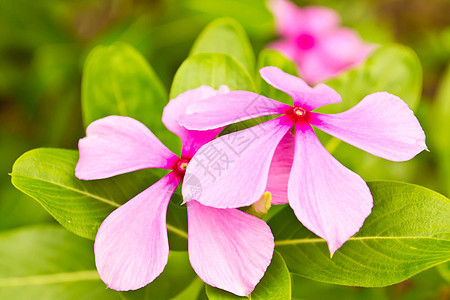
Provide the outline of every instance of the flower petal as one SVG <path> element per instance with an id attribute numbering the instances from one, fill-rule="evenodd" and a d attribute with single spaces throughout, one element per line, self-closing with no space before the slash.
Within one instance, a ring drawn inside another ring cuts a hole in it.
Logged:
<path id="1" fill-rule="evenodd" d="M 195 201 L 187 202 L 188 218 L 188 244 L 189 256 L 192 267 L 201 279 L 208 284 L 241 296 L 246 296 L 251 293 L 264 274 L 271 260 L 274 249 L 274 240 L 270 229 L 266 223 L 260 219 L 236 209 L 220 209 L 204 206 Z"/>
<path id="2" fill-rule="evenodd" d="M 323 56 L 322 60 L 326 61 L 329 66 L 339 72 L 343 71 L 364 61 L 374 49 L 374 45 L 364 43 L 359 36 L 356 31 L 348 28 L 341 28 L 331 31 L 327 36 L 322 39 L 320 46 L 321 50 L 323 50 Z"/>
<path id="3" fill-rule="evenodd" d="M 327 54 L 320 50 L 305 53 L 298 61 L 298 70 L 301 77 L 305 79 L 305 81 L 311 84 L 315 84 L 323 81 L 338 75 L 343 69 L 336 68 L 331 64 L 329 62 L 326 56 Z"/>
<path id="4" fill-rule="evenodd" d="M 299 220 L 306 227 L 317 235 L 325 239 L 332 255 L 347 240 L 359 230 L 367 216 L 370 214 L 373 200 L 369 189 L 362 178 L 345 167 L 333 158 L 320 143 L 310 125 L 297 123 L 296 127 L 294 160 L 288 185 L 289 202 Z"/>
<path id="5" fill-rule="evenodd" d="M 97 269 L 102 280 L 112 289 L 122 291 L 138 289 L 153 281 L 163 270 L 168 260 L 169 250 L 166 226 L 166 213 L 169 200 L 180 181 L 172 172 L 162 179 L 111 213 L 103 222 L 96 236 L 94 248 Z"/>
<path id="6" fill-rule="evenodd" d="M 302 9 L 303 11 L 304 23 L 307 24 L 307 28 L 309 32 L 319 36 L 339 26 L 340 20 L 340 16 L 334 10 L 327 7 L 321 6 L 307 6 Z"/>
<path id="7" fill-rule="evenodd" d="M 270 8 L 274 15 L 277 32 L 282 35 L 294 38 L 298 35 L 305 32 L 319 34 L 335 27 L 339 24 L 340 20 L 338 14 L 331 9 L 325 7 L 315 6 L 311 6 L 300 8 L 290 1 L 282 0 L 271 0 L 269 3 Z"/>
<path id="8" fill-rule="evenodd" d="M 183 147 L 182 156 L 185 157 L 192 157 L 201 146 L 210 141 L 219 134 L 222 129 L 222 127 L 215 129 L 201 132 L 189 130 L 180 125 L 179 121 L 185 113 L 188 106 L 197 103 L 203 103 L 204 100 L 214 96 L 227 94 L 230 90 L 227 86 L 223 85 L 217 90 L 216 90 L 208 86 L 201 86 L 198 88 L 187 91 L 170 100 L 164 109 L 162 120 L 166 127 L 171 131 L 179 136 L 182 142 Z"/>
<path id="9" fill-rule="evenodd" d="M 182 190 L 184 201 L 196 200 L 205 205 L 220 208 L 232 208 L 250 205 L 259 199 L 265 190 L 270 166 L 275 150 L 280 141 L 292 126 L 292 122 L 285 117 L 281 117 L 247 129 L 222 136 L 201 147 L 190 162 L 187 168 Z"/>
<path id="10" fill-rule="evenodd" d="M 271 164 L 268 177 L 267 186 L 265 190 L 271 193 L 272 198 L 271 203 L 275 205 L 288 203 L 288 182 L 292 165 L 294 153 L 294 147 L 295 141 L 294 136 L 291 132 L 287 132 L 283 138 L 278 145 L 274 154 Z"/>
<path id="11" fill-rule="evenodd" d="M 342 101 L 339 94 L 331 88 L 324 84 L 319 84 L 313 88 L 309 86 L 300 78 L 284 72 L 279 68 L 269 66 L 271 67 L 265 67 L 260 70 L 261 77 L 268 83 L 278 89 L 284 92 L 292 97 L 296 106 L 300 106 L 309 111 L 313 110 L 324 105 L 334 103 L 338 103 Z"/>
<path id="12" fill-rule="evenodd" d="M 270 0 L 269 3 L 269 7 L 272 12 L 274 16 L 277 32 L 281 35 L 289 37 L 294 37 L 300 33 L 304 29 L 305 25 L 301 23 L 302 15 L 300 8 L 293 3 L 289 1 L 283 0 Z"/>
<path id="13" fill-rule="evenodd" d="M 196 130 L 203 130 L 221 127 L 234 123 L 262 116 L 282 114 L 291 107 L 283 103 L 251 92 L 241 91 L 233 91 L 225 95 L 216 96 L 192 105 L 189 105 L 184 116 L 180 119 L 180 124 L 189 129 Z"/>
<path id="14" fill-rule="evenodd" d="M 80 154 L 78 163 L 75 170 L 76 177 L 83 180 L 101 179 L 141 169 L 150 168 L 160 168 L 171 169 L 178 158 L 165 146 L 156 137 L 147 127 L 138 121 L 128 117 L 118 116 L 109 116 L 90 123 L 86 131 L 88 136 L 79 140 L 79 150 Z"/>
<path id="15" fill-rule="evenodd" d="M 417 119 L 406 103 L 396 96 L 385 92 L 380 92 L 366 96 L 359 104 L 345 112 L 337 114 L 312 114 L 311 123 L 318 128 L 346 142 L 372 154 L 393 161 L 403 161 L 408 160 L 427 148 L 425 142 L 425 135 Z"/>

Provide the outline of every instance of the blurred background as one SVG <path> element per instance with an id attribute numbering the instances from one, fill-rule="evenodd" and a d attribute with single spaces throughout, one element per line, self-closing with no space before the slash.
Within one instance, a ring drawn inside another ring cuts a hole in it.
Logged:
<path id="1" fill-rule="evenodd" d="M 79 0 L 0 0 L 0 232 L 38 223 L 55 223 L 48 213 L 35 201 L 14 188 L 8 175 L 15 160 L 26 151 L 38 147 L 54 147 L 76 149 L 78 140 L 84 135 L 80 106 L 81 76 L 84 60 L 93 47 L 121 41 L 131 44 L 145 56 L 169 90 L 173 76 L 181 63 L 187 56 L 194 40 L 207 23 L 218 17 L 231 16 L 244 26 L 257 54 L 269 42 L 276 39 L 273 18 L 264 1 L 254 0 L 99 0 L 95 1 Z M 450 132 L 447 122 L 436 123 L 434 113 L 444 111 L 450 119 L 450 72 L 448 66 L 450 59 L 450 0 L 357 0 L 329 1 L 295 1 L 300 6 L 313 4 L 331 7 L 340 13 L 344 25 L 356 29 L 365 41 L 380 44 L 395 42 L 410 46 L 417 54 L 423 67 L 423 92 L 417 114 L 425 130 L 430 153 L 422 153 L 410 163 L 402 163 L 398 170 L 387 173 L 366 171 L 361 174 L 366 180 L 391 179 L 418 184 L 450 196 L 450 153 L 448 148 Z M 293 296 L 298 299 L 450 299 L 449 273 L 433 268 L 407 281 L 387 288 L 367 289 L 335 286 L 315 282 L 295 276 Z"/>

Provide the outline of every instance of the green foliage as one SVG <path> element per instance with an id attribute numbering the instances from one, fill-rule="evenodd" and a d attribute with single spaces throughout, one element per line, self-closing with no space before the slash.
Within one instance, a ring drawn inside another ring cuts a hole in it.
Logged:
<path id="1" fill-rule="evenodd" d="M 35 201 L 15 188 L 11 185 L 9 173 L 11 170 L 11 162 L 26 150 L 26 141 L 12 135 L 0 133 L 0 139 L 3 141 L 0 144 L 0 157 L 3 157 L 0 161 L 0 230 L 10 229 L 21 226 L 34 224 L 51 220 L 51 218 L 41 206 Z"/>
<path id="2" fill-rule="evenodd" d="M 448 285 L 439 278 L 439 274 L 434 267 L 423 272 L 408 280 L 398 284 L 382 288 L 363 288 L 359 287 L 335 285 L 311 280 L 301 276 L 293 274 L 291 275 L 293 288 L 292 293 L 293 299 L 334 299 L 357 300 L 406 300 L 445 299 L 448 292 Z"/>
<path id="3" fill-rule="evenodd" d="M 235 295 L 219 289 L 210 286 L 206 286 L 206 293 L 209 300 L 245 299 L 264 300 L 268 299 L 287 300 L 291 299 L 291 281 L 289 271 L 281 255 L 276 250 L 271 262 L 264 276 L 255 288 L 255 290 L 247 297 L 239 297 Z"/>
<path id="4" fill-rule="evenodd" d="M 438 266 L 437 265 L 437 269 L 440 274 L 446 281 L 450 283 L 450 261 L 446 261 L 448 262 L 442 264 Z"/>
<path id="5" fill-rule="evenodd" d="M 37 226 L 1 233 L 0 236 L 0 254 L 2 258 L 0 262 L 0 299 L 28 300 L 30 295 L 36 295 L 40 299 L 59 299 L 63 300 L 94 299 L 108 300 L 113 299 L 168 299 L 184 292 L 189 286 L 197 278 L 189 263 L 187 252 L 170 252 L 169 261 L 163 273 L 152 283 L 140 290 L 132 292 L 117 292 L 106 288 L 105 284 L 101 281 L 95 267 L 92 242 L 77 237 L 62 228 L 54 226 Z M 196 295 L 196 291 L 192 291 L 189 298 Z M 174 286 L 172 282 L 178 282 Z"/>
<path id="6" fill-rule="evenodd" d="M 264 67 L 269 66 L 275 66 L 288 73 L 293 75 L 298 76 L 296 65 L 290 60 L 276 50 L 269 49 L 265 49 L 260 52 L 258 60 L 258 70 Z M 256 82 L 261 94 L 272 99 L 280 101 L 289 105 L 293 105 L 293 101 L 292 98 L 283 92 L 273 87 L 267 83 L 260 77 L 258 72 L 256 75 Z"/>
<path id="7" fill-rule="evenodd" d="M 209 20 L 226 16 L 230 16 L 237 20 L 246 30 L 253 37 L 263 38 L 266 39 L 272 37 L 273 33 L 274 22 L 272 14 L 268 9 L 265 1 L 253 0 L 233 0 L 221 1 L 199 0 L 185 0 L 183 2 L 186 7 L 200 13 L 199 17 Z"/>
<path id="8" fill-rule="evenodd" d="M 164 127 L 161 121 L 163 108 L 168 102 L 167 94 L 164 87 L 155 73 L 143 56 L 132 47 L 124 43 L 116 43 L 108 47 L 100 46 L 93 49 L 86 60 L 83 73 L 82 94 L 82 100 L 83 118 L 85 127 L 95 120 L 111 115 L 128 116 L 140 121 L 145 125 L 168 146 L 178 145 L 178 139 Z"/>
<path id="9" fill-rule="evenodd" d="M 428 120 L 430 128 L 429 136 L 432 143 L 430 149 L 437 154 L 440 162 L 438 166 L 443 184 L 444 187 L 446 183 L 446 188 L 445 193 L 450 196 L 450 185 L 448 184 L 450 181 L 450 139 L 448 138 L 450 131 L 450 65 L 449 65 L 440 84 L 439 91 L 438 89 L 436 100 L 429 115 L 429 120 Z"/>
<path id="10" fill-rule="evenodd" d="M 119 299 L 113 291 L 105 289 L 105 285 L 101 281 L 96 271 L 92 251 L 93 243 L 79 238 L 59 227 L 47 226 L 43 227 L 36 227 L 0 233 L 0 251 L 2 259 L 0 261 L 0 299 L 29 299 L 30 295 L 38 295 L 40 299 L 78 299 L 82 298 L 87 299 Z"/>
<path id="11" fill-rule="evenodd" d="M 148 178 L 138 177 L 133 174 L 128 174 L 104 180 L 92 181 L 81 181 L 76 178 L 74 172 L 78 157 L 78 151 L 46 148 L 28 151 L 18 159 L 14 165 L 11 176 L 14 186 L 35 199 L 49 211 L 55 219 L 68 229 L 82 237 L 93 239 L 102 220 L 113 210 L 143 190 L 148 186 L 148 180 L 155 181 L 151 173 Z"/>
<path id="12" fill-rule="evenodd" d="M 129 1 L 51 1 L 0 0 L 0 115 L 0 231 L 0 299 L 178 299 L 234 299 L 239 297 L 205 285 L 190 268 L 187 252 L 172 252 L 164 273 L 146 288 L 133 292 L 120 293 L 107 289 L 95 270 L 92 242 L 52 226 L 31 227 L 8 232 L 11 228 L 50 220 L 43 207 L 66 228 L 82 237 L 94 239 L 98 227 L 108 214 L 159 179 L 162 172 L 146 170 L 99 181 L 80 181 L 73 174 L 79 156 L 75 150 L 37 149 L 23 154 L 12 167 L 12 182 L 23 194 L 12 188 L 7 174 L 19 154 L 38 145 L 73 148 L 81 136 L 79 96 L 82 61 L 86 53 L 95 45 L 84 66 L 82 82 L 82 109 L 84 126 L 95 120 L 112 114 L 130 116 L 143 122 L 173 151 L 179 150 L 181 141 L 161 124 L 162 110 L 169 98 L 164 86 L 169 87 L 178 66 L 171 90 L 171 97 L 201 85 L 210 85 L 217 89 L 224 84 L 235 90 L 250 90 L 292 105 L 290 97 L 265 83 L 255 71 L 254 49 L 259 51 L 275 38 L 274 21 L 265 1 L 245 0 L 216 1 L 204 0 L 185 0 L 173 5 L 172 1 L 143 2 Z M 277 246 L 291 271 L 292 285 L 282 256 L 276 251 L 266 274 L 251 295 L 252 299 L 398 299 L 410 300 L 443 299 L 448 295 L 449 261 L 449 200 L 422 187 L 390 182 L 370 183 L 375 203 L 374 210 L 359 233 L 351 239 L 330 259 L 326 244 L 303 227 L 287 205 L 273 207 L 267 216 L 277 240 Z M 427 121 L 426 133 L 430 151 L 408 162 L 388 162 L 343 143 L 333 153 L 337 159 L 366 179 L 393 179 L 413 182 L 438 189 L 449 195 L 450 158 L 448 134 L 450 130 L 450 68 L 445 72 L 435 95 L 436 86 L 448 61 L 450 28 L 435 29 L 430 27 L 434 20 L 425 20 L 427 14 L 440 11 L 440 1 L 427 1 L 427 10 L 413 9 L 403 16 L 397 16 L 394 1 L 373 2 L 320 0 L 301 3 L 330 6 L 339 12 L 345 25 L 356 28 L 364 40 L 379 43 L 393 42 L 394 38 L 410 44 L 418 54 L 424 69 L 424 90 L 422 95 L 422 70 L 415 53 L 407 47 L 396 45 L 380 46 L 364 64 L 326 82 L 342 95 L 343 103 L 325 107 L 320 111 L 336 113 L 352 107 L 368 94 L 379 91 L 387 91 L 400 97 L 416 112 L 421 122 Z M 169 205 L 167 216 L 170 250 L 187 250 L 187 228 L 186 207 L 177 205 L 182 201 L 176 193 Z M 258 53 L 257 69 L 272 64 L 296 76 L 296 65 L 276 51 L 265 49 Z M 427 268 L 431 268 L 401 284 L 386 288 L 356 288 L 339 285 L 384 286 L 407 278 Z M 222 134 L 258 124 L 263 118 L 229 126 Z M 402 23 L 415 15 L 414 23 Z M 404 24 L 392 30 L 395 23 Z"/>
<path id="13" fill-rule="evenodd" d="M 221 85 L 225 85 L 232 90 L 242 90 L 255 91 L 255 86 L 254 82 L 249 74 L 253 73 L 254 65 L 254 54 L 245 32 L 237 22 L 229 18 L 222 18 L 213 22 L 200 34 L 191 50 L 191 56 L 186 59 L 178 70 L 173 81 L 170 95 L 172 99 L 183 92 L 204 85 L 208 85 L 218 90 Z M 249 120 L 236 125 L 231 125 L 226 128 L 223 133 L 227 133 L 252 126 L 258 124 L 258 120 Z"/>
<path id="14" fill-rule="evenodd" d="M 450 238 L 448 231 L 450 224 L 450 200 L 437 193 L 421 187 L 408 184 L 392 182 L 374 182 L 369 184 L 374 200 L 373 211 L 357 234 L 349 240 L 330 258 L 327 246 L 324 240 L 317 237 L 300 224 L 290 208 L 285 209 L 271 219 L 269 223 L 275 236 L 277 249 L 283 256 L 291 272 L 315 280 L 330 283 L 355 286 L 373 287 L 390 285 L 406 279 L 426 269 L 450 259 Z"/>
<path id="15" fill-rule="evenodd" d="M 207 85 L 217 89 L 222 85 L 226 85 L 232 90 L 245 90 L 254 91 L 255 89 L 253 81 L 247 71 L 234 59 L 229 54 L 213 53 L 200 53 L 188 57 L 182 64 L 176 73 L 173 82 L 170 94 L 171 99 L 188 90 L 196 88 L 202 85 Z"/>
<path id="16" fill-rule="evenodd" d="M 219 53 L 228 54 L 234 58 L 239 63 L 250 73 L 254 73 L 255 63 L 255 59 L 252 47 L 244 30 L 240 24 L 233 19 L 229 18 L 222 18 L 214 21 L 207 26 L 197 38 L 191 50 L 191 55 L 202 53 Z"/>
<path id="17" fill-rule="evenodd" d="M 121 297 L 130 300 L 138 300 L 142 299 L 146 300 L 161 299 L 196 299 L 203 284 L 196 275 L 193 269 L 191 268 L 187 251 L 171 251 L 169 254 L 169 260 L 162 274 L 151 283 L 140 290 L 127 292 L 121 292 Z"/>
<path id="18" fill-rule="evenodd" d="M 11 176 L 14 186 L 37 201 L 62 225 L 69 230 L 82 237 L 90 239 L 94 239 L 99 226 L 112 211 L 148 187 L 159 179 L 155 174 L 146 170 L 117 176 L 107 179 L 91 181 L 83 181 L 76 178 L 74 172 L 78 157 L 77 151 L 60 149 L 42 148 L 29 151 L 22 155 L 14 164 Z M 178 208 L 176 204 L 170 204 L 168 215 L 168 228 L 170 233 L 172 249 L 185 249 L 187 224 L 185 220 L 185 209 Z"/>

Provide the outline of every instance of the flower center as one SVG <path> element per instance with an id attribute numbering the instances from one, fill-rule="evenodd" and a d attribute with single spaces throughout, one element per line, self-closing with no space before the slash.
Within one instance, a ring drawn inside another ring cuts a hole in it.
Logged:
<path id="1" fill-rule="evenodd" d="M 181 173 L 185 173 L 186 170 L 189 162 L 189 159 L 186 159 L 183 158 L 179 159 L 174 169 L 176 171 Z"/>
<path id="2" fill-rule="evenodd" d="M 292 111 L 295 116 L 298 117 L 302 117 L 306 116 L 307 112 L 306 110 L 301 107 L 294 107 Z"/>
<path id="3" fill-rule="evenodd" d="M 305 33 L 301 34 L 296 38 L 296 44 L 299 49 L 304 50 L 308 50 L 314 47 L 315 43 L 315 39 L 314 38 L 311 34 Z"/>
<path id="4" fill-rule="evenodd" d="M 309 111 L 299 106 L 297 106 L 290 108 L 286 113 L 286 114 L 290 119 L 296 123 L 297 122 L 309 122 Z"/>

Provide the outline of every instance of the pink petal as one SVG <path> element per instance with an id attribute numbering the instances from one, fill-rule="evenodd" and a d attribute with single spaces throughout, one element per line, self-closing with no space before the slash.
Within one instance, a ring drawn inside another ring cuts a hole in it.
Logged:
<path id="1" fill-rule="evenodd" d="M 363 179 L 342 165 L 331 156 L 321 144 L 311 127 L 307 124 L 297 123 L 295 131 L 295 149 L 294 160 L 288 185 L 289 202 L 297 217 L 305 227 L 326 240 L 332 255 L 347 240 L 359 230 L 367 216 L 370 214 L 372 206 L 372 197 L 370 191 Z"/>
<path id="2" fill-rule="evenodd" d="M 295 62 L 297 66 L 298 72 L 305 81 L 309 84 L 316 84 L 335 76 L 342 72 L 342 67 L 338 68 L 329 63 L 325 52 L 320 49 L 313 49 L 310 51 L 299 51 L 294 42 L 287 40 L 282 40 L 270 44 L 268 47 L 276 50 Z"/>
<path id="3" fill-rule="evenodd" d="M 236 209 L 220 209 L 204 206 L 195 201 L 187 202 L 188 216 L 188 244 L 189 256 L 192 267 L 201 279 L 208 284 L 241 296 L 246 296 L 251 293 L 264 274 L 272 258 L 274 247 L 274 240 L 270 229 L 266 223 L 260 219 Z"/>
<path id="4" fill-rule="evenodd" d="M 320 46 L 323 51 L 323 60 L 325 60 L 327 64 L 338 72 L 341 72 L 364 61 L 374 49 L 374 45 L 370 45 L 363 42 L 355 30 L 347 28 L 340 28 L 333 31 L 321 40 Z"/>
<path id="5" fill-rule="evenodd" d="M 336 76 L 343 71 L 343 68 L 336 68 L 330 63 L 329 59 L 325 53 L 319 49 L 305 53 L 298 61 L 298 71 L 301 77 L 305 79 L 305 81 L 311 84 L 315 84 L 319 83 Z"/>
<path id="6" fill-rule="evenodd" d="M 301 21 L 303 15 L 299 7 L 298 7 L 293 3 L 289 1 L 283 0 L 270 0 L 269 3 L 269 7 L 272 12 L 274 16 L 277 32 L 281 35 L 285 36 L 294 37 L 300 33 L 304 28 Z"/>
<path id="7" fill-rule="evenodd" d="M 277 32 L 284 36 L 294 37 L 304 32 L 314 33 L 319 34 L 335 27 L 339 24 L 340 20 L 338 14 L 331 9 L 325 7 L 315 6 L 310 6 L 301 8 L 296 6 L 294 3 L 284 0 L 273 0 L 269 2 L 271 10 L 274 15 Z"/>
<path id="8" fill-rule="evenodd" d="M 318 128 L 342 140 L 374 155 L 393 161 L 403 161 L 408 160 L 427 148 L 425 142 L 425 135 L 417 119 L 404 101 L 397 97 L 386 92 L 379 92 L 367 96 L 358 104 L 354 107 L 342 113 L 329 115 L 325 114 L 312 114 L 311 123 Z"/>
<path id="9" fill-rule="evenodd" d="M 93 122 L 87 128 L 87 136 L 79 140 L 79 160 L 75 170 L 76 177 L 84 180 L 101 179 L 141 169 L 150 168 L 160 168 L 171 169 L 178 158 L 165 146 L 156 137 L 147 127 L 138 121 L 128 117 L 118 116 L 109 116 Z"/>
<path id="10" fill-rule="evenodd" d="M 315 35 L 319 36 L 339 26 L 340 20 L 340 16 L 333 10 L 327 7 L 319 6 L 308 6 L 303 8 L 304 20 L 300 20 L 307 24 L 307 28 L 310 33 L 314 33 Z"/>
<path id="11" fill-rule="evenodd" d="M 292 165 L 294 153 L 294 147 L 295 141 L 294 136 L 291 132 L 287 132 L 286 134 L 280 142 L 277 147 L 272 160 L 269 172 L 266 190 L 271 193 L 272 197 L 271 203 L 275 205 L 288 203 L 288 182 Z"/>
<path id="12" fill-rule="evenodd" d="M 187 168 L 182 190 L 184 201 L 196 200 L 205 205 L 220 208 L 230 208 L 250 205 L 259 199 L 265 190 L 270 166 L 275 150 L 280 141 L 293 125 L 286 117 L 281 117 L 253 127 L 222 136 L 201 147 L 190 162 Z"/>
<path id="13" fill-rule="evenodd" d="M 297 61 L 299 68 L 299 73 L 308 83 L 315 84 L 339 75 L 343 72 L 365 61 L 370 54 L 375 49 L 375 45 L 367 44 L 363 42 L 355 31 L 347 28 L 337 28 L 330 31 L 326 34 L 320 36 L 314 48 L 298 57 Z"/>
<path id="14" fill-rule="evenodd" d="M 183 149 L 182 157 L 192 157 L 197 150 L 203 145 L 211 140 L 218 135 L 223 128 L 222 127 L 212 130 L 200 132 L 196 131 L 188 130 L 180 125 L 179 121 L 185 113 L 188 106 L 192 104 L 199 103 L 201 104 L 204 100 L 214 96 L 227 94 L 230 90 L 227 86 L 223 85 L 217 90 L 216 90 L 208 86 L 201 86 L 198 88 L 187 91 L 179 95 L 168 103 L 164 109 L 162 120 L 166 127 L 171 131 L 179 136 L 182 141 Z"/>
<path id="15" fill-rule="evenodd" d="M 138 289 L 153 281 L 163 270 L 168 260 L 169 250 L 166 226 L 166 213 L 169 200 L 180 181 L 172 172 L 162 179 L 111 213 L 103 222 L 97 234 L 94 247 L 96 266 L 102 280 L 112 289 L 122 291 Z"/>
<path id="16" fill-rule="evenodd" d="M 311 89 L 302 79 L 284 72 L 280 69 L 276 67 L 265 67 L 259 70 L 262 77 L 267 83 L 284 92 L 292 97 L 296 106 L 300 106 L 309 111 L 313 110 L 324 105 L 334 103 L 338 103 L 342 101 L 339 94 L 331 88 L 324 84 L 320 84 Z"/>
<path id="17" fill-rule="evenodd" d="M 196 130 L 203 130 L 221 127 L 234 123 L 258 117 L 278 114 L 282 114 L 291 107 L 283 103 L 251 92 L 241 91 L 233 91 L 225 95 L 216 96 L 188 106 L 186 113 L 180 120 L 180 124 L 189 129 Z"/>

